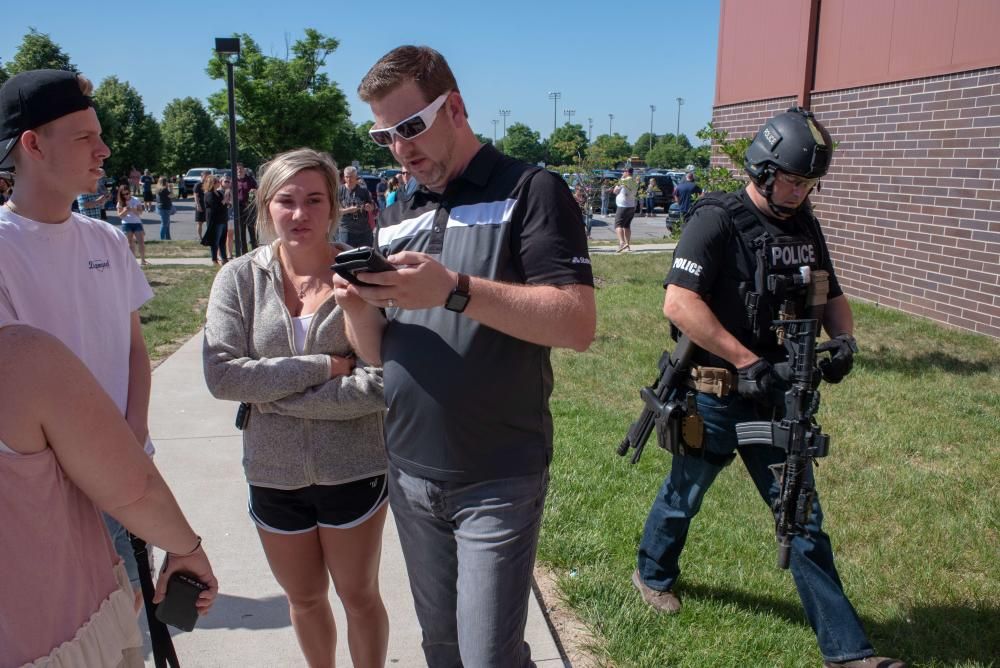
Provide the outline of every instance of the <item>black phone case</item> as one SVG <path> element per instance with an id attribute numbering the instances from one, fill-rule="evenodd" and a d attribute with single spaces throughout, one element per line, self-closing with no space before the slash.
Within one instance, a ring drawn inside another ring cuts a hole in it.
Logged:
<path id="1" fill-rule="evenodd" d="M 238 409 L 235 420 L 235 425 L 237 429 L 244 430 L 248 424 L 250 416 L 250 404 L 245 402 L 241 402 Z"/>
<path id="2" fill-rule="evenodd" d="M 155 614 L 156 618 L 164 623 L 185 631 L 192 631 L 196 625 L 198 614 L 195 604 L 200 593 L 209 587 L 190 576 L 175 571 L 168 582 L 166 597 L 157 606 Z"/>
<path id="3" fill-rule="evenodd" d="M 361 247 L 356 249 L 341 252 L 337 257 L 331 269 L 350 282 L 356 285 L 366 286 L 373 285 L 358 279 L 355 274 L 359 272 L 368 272 L 377 273 L 387 271 L 395 271 L 396 267 L 388 262 L 377 249 L 369 247 Z"/>

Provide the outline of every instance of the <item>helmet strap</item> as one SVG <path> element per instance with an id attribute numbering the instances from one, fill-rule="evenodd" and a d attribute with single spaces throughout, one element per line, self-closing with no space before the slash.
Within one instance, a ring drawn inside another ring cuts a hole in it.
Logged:
<path id="1" fill-rule="evenodd" d="M 776 174 L 776 170 L 772 164 L 765 167 L 763 179 L 754 183 L 760 194 L 765 198 L 772 213 L 777 217 L 784 218 L 793 216 L 801 206 L 792 208 L 778 205 L 772 199 Z"/>

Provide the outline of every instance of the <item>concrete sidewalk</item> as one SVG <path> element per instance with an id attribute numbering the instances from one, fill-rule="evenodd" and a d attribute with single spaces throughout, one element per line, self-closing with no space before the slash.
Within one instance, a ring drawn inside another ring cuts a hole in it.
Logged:
<path id="1" fill-rule="evenodd" d="M 156 464 L 172 489 L 192 526 L 204 538 L 204 545 L 220 583 L 220 596 L 209 615 L 200 619 L 193 633 L 174 632 L 174 642 L 182 666 L 259 668 L 305 666 L 291 626 L 286 600 L 269 570 L 255 529 L 246 512 L 247 490 L 241 462 L 241 437 L 233 425 L 237 404 L 216 400 L 207 391 L 202 373 L 201 350 L 201 332 L 154 370 L 149 421 L 151 436 L 157 448 Z M 387 666 L 398 668 L 426 666 L 420 644 L 421 637 L 394 523 L 390 517 L 385 529 L 380 576 L 381 591 L 389 614 L 390 628 Z M 526 639 L 531 646 L 533 659 L 540 668 L 564 667 L 564 663 L 534 594 L 530 594 Z M 331 595 L 337 623 L 337 666 L 350 666 L 344 614 L 331 585 Z M 162 553 L 156 554 L 157 564 L 162 563 Z M 151 655 L 147 654 L 147 665 L 152 665 Z"/>

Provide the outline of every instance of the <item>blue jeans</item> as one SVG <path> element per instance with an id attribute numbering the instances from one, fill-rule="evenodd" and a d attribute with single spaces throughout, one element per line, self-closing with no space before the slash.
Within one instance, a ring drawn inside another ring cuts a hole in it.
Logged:
<path id="1" fill-rule="evenodd" d="M 601 198 L 601 215 L 604 216 L 608 215 L 608 196 L 606 193 L 602 193 Z"/>
<path id="2" fill-rule="evenodd" d="M 126 571 L 134 589 L 138 591 L 140 587 L 140 582 L 138 566 L 128 535 L 128 531 L 115 518 L 110 515 L 102 513 L 103 518 L 116 553 L 123 559 Z"/>
<path id="3" fill-rule="evenodd" d="M 157 210 L 161 220 L 160 237 L 161 240 L 171 240 L 170 231 L 170 220 L 172 212 L 172 209 L 163 209 L 158 207 Z"/>
<path id="4" fill-rule="evenodd" d="M 210 223 L 210 228 L 208 233 L 212 242 L 211 247 L 211 255 L 213 263 L 217 261 L 220 255 L 223 262 L 228 262 L 228 251 L 226 242 L 227 238 L 228 224 L 216 223 L 214 224 Z"/>
<path id="5" fill-rule="evenodd" d="M 647 196 L 646 201 L 646 209 L 647 213 L 651 215 L 654 213 L 655 205 L 655 198 L 652 196 Z"/>
<path id="6" fill-rule="evenodd" d="M 340 225 L 337 231 L 336 240 L 355 248 L 366 246 L 372 246 L 374 242 L 374 236 L 372 230 L 362 231 L 351 231 Z"/>
<path id="7" fill-rule="evenodd" d="M 793 537 L 790 569 L 807 618 L 817 637 L 819 647 L 825 661 L 846 661 L 871 656 L 874 652 L 855 610 L 847 598 L 835 567 L 829 536 L 822 531 L 823 516 L 817 493 L 814 499 L 806 535 Z M 680 574 L 679 561 L 692 519 L 698 512 L 705 494 L 722 468 L 695 457 L 674 456 L 669 474 L 658 493 L 648 516 L 638 552 L 637 564 L 642 580 L 651 588 L 662 591 L 672 589 Z M 723 398 L 698 392 L 698 409 L 705 423 L 705 448 L 720 455 L 739 454 L 759 493 L 769 508 L 781 491 L 768 466 L 784 461 L 785 453 L 777 448 L 766 446 L 737 446 L 735 423 L 760 419 L 752 403 L 733 395 Z"/>
<path id="8" fill-rule="evenodd" d="M 431 668 L 470 666 L 489 668 L 534 666 L 524 636 L 535 553 L 548 482 L 548 470 L 526 476 L 469 483 L 438 481 L 411 476 L 389 463 L 389 502 L 393 511 L 408 572 L 417 615 L 422 629 L 424 657 Z"/>

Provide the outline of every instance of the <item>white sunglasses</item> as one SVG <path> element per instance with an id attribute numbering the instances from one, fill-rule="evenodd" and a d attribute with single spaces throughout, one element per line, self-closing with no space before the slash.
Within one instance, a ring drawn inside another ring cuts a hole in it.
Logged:
<path id="1" fill-rule="evenodd" d="M 397 135 L 405 140 L 412 140 L 427 131 L 434 123 L 437 113 L 452 91 L 446 91 L 425 108 L 419 112 L 405 119 L 392 127 L 381 129 L 371 128 L 369 134 L 373 141 L 380 146 L 387 147 L 391 145 Z"/>

